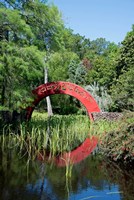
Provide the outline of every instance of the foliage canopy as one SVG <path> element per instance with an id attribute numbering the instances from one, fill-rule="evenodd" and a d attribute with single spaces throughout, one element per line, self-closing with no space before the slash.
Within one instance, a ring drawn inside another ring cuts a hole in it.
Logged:
<path id="1" fill-rule="evenodd" d="M 23 1 L 15 0 L 0 0 L 0 80 L 0 109 L 13 110 L 19 111 L 30 103 L 32 99 L 31 90 L 44 82 L 44 67 L 49 68 L 49 81 L 56 81 L 60 80 L 65 81 L 71 81 L 84 87 L 96 83 L 101 87 L 105 88 L 106 92 L 112 97 L 114 106 L 112 107 L 117 110 L 128 109 L 133 110 L 134 101 L 133 103 L 134 92 L 133 90 L 134 70 L 134 26 L 132 26 L 132 30 L 126 34 L 124 41 L 120 44 L 111 43 L 104 38 L 98 38 L 92 41 L 90 39 L 75 33 L 74 35 L 73 30 L 66 28 L 61 14 L 56 6 L 44 0 L 43 1 L 39 0 L 33 1 L 27 0 Z M 59 99 L 55 98 L 54 105 L 60 101 L 64 101 Z M 74 102 L 75 106 L 81 106 L 75 100 Z M 67 104 L 70 102 L 70 98 L 66 98 Z"/>

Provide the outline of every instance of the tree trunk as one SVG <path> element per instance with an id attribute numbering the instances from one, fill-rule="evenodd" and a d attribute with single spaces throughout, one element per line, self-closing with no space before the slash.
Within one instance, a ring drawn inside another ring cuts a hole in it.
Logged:
<path id="1" fill-rule="evenodd" d="M 46 97 L 47 107 L 48 116 L 53 116 L 53 113 L 51 103 L 50 97 L 48 97 L 50 96 Z M 44 68 L 44 83 L 47 83 L 48 81 L 48 69 L 46 68 Z"/>

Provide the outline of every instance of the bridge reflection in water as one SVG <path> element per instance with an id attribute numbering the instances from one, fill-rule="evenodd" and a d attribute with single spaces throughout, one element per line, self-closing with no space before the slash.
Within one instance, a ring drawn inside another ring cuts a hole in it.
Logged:
<path id="1" fill-rule="evenodd" d="M 90 155 L 94 150 L 97 146 L 98 140 L 98 138 L 94 136 L 91 138 L 86 138 L 85 140 L 80 146 L 73 150 L 69 152 L 65 152 L 54 157 L 52 160 L 54 163 L 55 164 L 60 167 L 65 166 L 69 164 L 76 164 L 80 162 Z M 48 161 L 51 160 L 49 155 L 45 156 L 44 156 L 40 153 L 37 159 L 44 161 L 44 160 Z"/>

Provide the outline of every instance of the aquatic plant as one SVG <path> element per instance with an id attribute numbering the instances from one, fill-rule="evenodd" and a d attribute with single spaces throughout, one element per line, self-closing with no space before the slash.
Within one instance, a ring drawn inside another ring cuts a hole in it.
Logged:
<path id="1" fill-rule="evenodd" d="M 65 151 L 70 151 L 78 146 L 84 141 L 88 134 L 90 125 L 89 119 L 87 116 L 79 115 L 74 115 L 62 116 L 58 115 L 48 118 L 44 114 L 38 113 L 34 113 L 33 117 L 29 123 L 22 123 L 19 128 L 19 132 L 15 133 L 12 129 L 12 127 L 8 126 L 3 128 L 3 133 L 0 137 L 3 148 L 3 150 L 5 146 L 11 149 L 15 148 L 18 152 L 22 153 L 23 152 L 28 155 L 30 159 L 35 159 L 37 155 L 41 153 L 42 151 L 44 155 L 48 152 L 50 153 L 52 157 L 56 155 Z"/>

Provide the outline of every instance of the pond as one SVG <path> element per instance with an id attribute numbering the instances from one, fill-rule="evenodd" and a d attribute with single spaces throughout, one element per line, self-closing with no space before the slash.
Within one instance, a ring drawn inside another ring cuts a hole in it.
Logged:
<path id="1" fill-rule="evenodd" d="M 51 161 L 46 161 L 36 160 L 32 161 L 27 159 L 26 155 L 21 155 L 15 152 L 12 151 L 8 152 L 0 152 L 0 199 L 3 200 L 68 200 L 85 200 L 89 199 L 100 200 L 134 200 L 134 192 L 133 188 L 134 184 L 134 170 L 126 170 L 113 163 L 98 156 L 92 154 L 82 161 L 69 167 L 65 166 L 60 167 L 55 164 Z M 70 176 L 68 175 L 70 171 Z"/>

